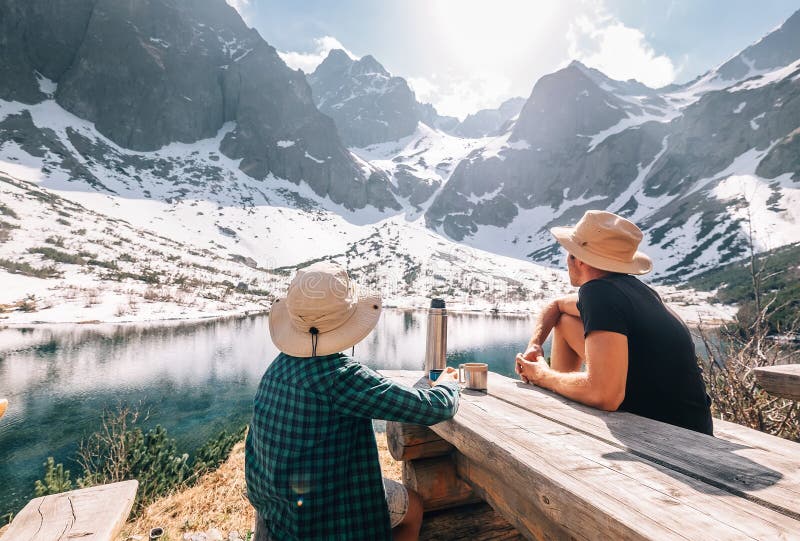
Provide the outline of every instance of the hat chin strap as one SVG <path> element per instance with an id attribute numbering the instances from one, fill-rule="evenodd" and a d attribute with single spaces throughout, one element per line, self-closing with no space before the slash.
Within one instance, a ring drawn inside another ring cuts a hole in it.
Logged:
<path id="1" fill-rule="evenodd" d="M 316 351 L 318 342 L 319 334 L 319 330 L 315 327 L 309 327 L 309 332 L 311 335 L 312 357 L 316 357 Z"/>

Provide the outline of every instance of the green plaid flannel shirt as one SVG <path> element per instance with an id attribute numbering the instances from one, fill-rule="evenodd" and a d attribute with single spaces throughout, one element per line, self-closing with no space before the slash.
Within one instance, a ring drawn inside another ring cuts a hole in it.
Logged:
<path id="1" fill-rule="evenodd" d="M 410 388 L 397 384 L 341 353 L 313 358 L 297 358 L 280 353 L 265 372 L 255 397 L 253 419 L 247 436 L 245 468 L 249 500 L 265 520 L 271 537 L 274 541 L 308 540 L 391 540 L 390 522 L 372 423 L 372 418 L 426 425 L 432 425 L 452 417 L 457 410 L 459 389 L 456 383 L 447 383 L 428 389 Z"/>

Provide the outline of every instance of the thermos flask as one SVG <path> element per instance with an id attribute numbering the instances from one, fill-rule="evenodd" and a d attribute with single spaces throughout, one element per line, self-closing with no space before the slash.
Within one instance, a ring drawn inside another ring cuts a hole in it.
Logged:
<path id="1" fill-rule="evenodd" d="M 445 301 L 442 299 L 432 299 L 428 315 L 428 321 L 424 369 L 429 375 L 431 370 L 444 370 L 446 366 L 447 332 L 447 314 L 445 306 Z"/>

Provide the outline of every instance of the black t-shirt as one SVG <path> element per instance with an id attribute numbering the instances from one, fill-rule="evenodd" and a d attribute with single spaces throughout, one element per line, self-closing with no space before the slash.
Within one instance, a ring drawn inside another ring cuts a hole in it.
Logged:
<path id="1" fill-rule="evenodd" d="M 710 401 L 696 360 L 694 344 L 690 332 L 682 320 L 664 304 L 656 292 L 633 276 L 624 274 L 613 274 L 590 281 L 580 286 L 578 305 L 586 336 L 593 331 L 610 331 L 628 336 L 628 371 L 624 400 L 618 409 L 711 435 L 713 428 L 710 410 Z"/>

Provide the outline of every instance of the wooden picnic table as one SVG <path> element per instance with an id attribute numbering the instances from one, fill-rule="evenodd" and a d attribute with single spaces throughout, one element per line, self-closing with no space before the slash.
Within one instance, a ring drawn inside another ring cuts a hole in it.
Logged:
<path id="1" fill-rule="evenodd" d="M 404 459 L 404 481 L 422 493 L 428 510 L 448 506 L 481 497 L 528 539 L 800 539 L 800 444 L 715 419 L 716 438 L 624 412 L 605 412 L 575 403 L 545 390 L 490 372 L 487 392 L 463 391 L 458 414 L 452 419 L 433 426 L 426 437 L 423 427 L 393 423 L 387 428 L 391 454 Z M 385 376 L 408 385 L 427 385 L 418 371 L 381 371 Z"/>
<path id="2" fill-rule="evenodd" d="M 800 364 L 788 364 L 765 367 L 760 367 L 755 369 L 755 374 L 758 385 L 769 393 L 776 396 L 800 401 Z"/>
<path id="3" fill-rule="evenodd" d="M 55 541 L 79 539 L 83 541 L 112 541 L 116 538 L 129 515 L 137 492 L 138 481 L 130 480 L 40 497 L 32 500 L 15 516 L 9 528 L 2 536 L 2 541 Z"/>

